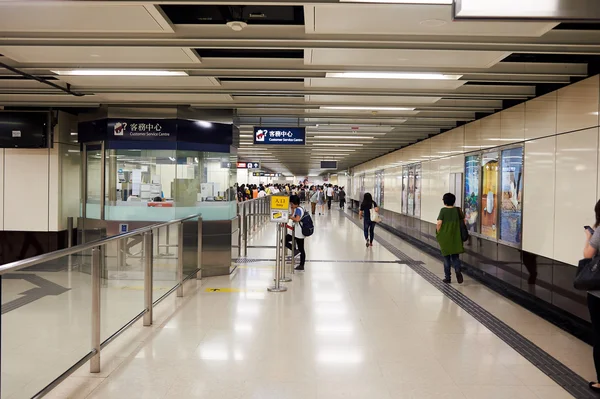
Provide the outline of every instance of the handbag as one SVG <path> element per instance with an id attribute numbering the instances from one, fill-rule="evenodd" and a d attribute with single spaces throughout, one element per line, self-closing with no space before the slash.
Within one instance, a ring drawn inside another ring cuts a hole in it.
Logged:
<path id="1" fill-rule="evenodd" d="M 372 206 L 371 210 L 370 208 L 370 218 L 373 223 L 378 223 L 382 222 L 382 219 L 378 212 L 376 211 L 375 207 Z"/>
<path id="2" fill-rule="evenodd" d="M 578 268 L 574 281 L 574 288 L 579 290 L 590 291 L 600 290 L 600 255 L 597 255 L 591 259 L 583 259 L 579 261 Z"/>
<path id="3" fill-rule="evenodd" d="M 456 207 L 457 211 L 459 215 L 459 219 L 460 225 L 459 223 L 460 228 L 460 232 L 462 241 L 464 242 L 468 241 L 469 237 L 469 233 L 464 220 L 464 217 L 460 209 L 461 208 Z"/>

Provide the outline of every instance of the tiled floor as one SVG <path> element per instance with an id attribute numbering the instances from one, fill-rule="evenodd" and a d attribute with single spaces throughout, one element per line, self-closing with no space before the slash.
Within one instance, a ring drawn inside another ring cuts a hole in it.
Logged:
<path id="1" fill-rule="evenodd" d="M 374 262 L 396 260 L 392 254 L 377 244 L 372 248 L 365 248 L 361 230 L 336 211 L 316 219 L 316 234 L 307 240 L 308 259 L 331 261 L 307 263 L 307 272 L 295 274 L 285 293 L 267 293 L 266 288 L 272 281 L 272 262 L 250 263 L 242 266 L 231 276 L 188 282 L 185 298 L 170 298 L 157 307 L 153 328 L 133 327 L 103 351 L 103 372 L 92 376 L 82 369 L 51 393 L 51 398 L 215 398 L 308 399 L 315 398 L 480 399 L 484 398 L 544 399 L 567 398 L 571 396 L 406 265 Z M 537 342 L 586 377 L 593 374 L 590 348 L 538 318 L 467 278 L 460 290 L 513 327 Z M 441 264 L 383 231 L 377 230 L 415 260 L 423 261 L 430 270 L 441 273 Z M 275 231 L 269 226 L 256 233 L 253 245 L 272 245 Z M 255 258 L 274 258 L 274 249 L 249 248 L 247 256 Z M 240 292 L 207 292 L 208 288 L 237 288 Z M 366 263 L 334 262 L 340 260 L 362 260 Z"/>

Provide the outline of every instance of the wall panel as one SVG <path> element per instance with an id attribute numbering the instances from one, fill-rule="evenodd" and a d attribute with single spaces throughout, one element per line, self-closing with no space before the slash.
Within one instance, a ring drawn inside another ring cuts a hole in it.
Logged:
<path id="1" fill-rule="evenodd" d="M 583 226 L 594 223 L 594 214 L 593 209 L 596 201 L 598 164 L 598 128 L 594 128 L 557 136 L 556 151 L 555 215 L 554 254 L 554 259 L 576 266 L 582 255 L 583 242 L 584 238 Z"/>
<path id="2" fill-rule="evenodd" d="M 557 92 L 553 92 L 531 100 L 525 103 L 525 138 L 526 140 L 549 136 L 556 134 L 557 128 Z"/>
<path id="3" fill-rule="evenodd" d="M 500 112 L 501 122 L 501 138 L 500 142 L 504 145 L 523 141 L 525 137 L 525 104 L 523 103 Z"/>
<path id="4" fill-rule="evenodd" d="M 598 126 L 598 109 L 600 90 L 600 77 L 597 75 L 593 77 L 558 90 L 557 95 L 557 133 L 561 133 Z"/>
<path id="5" fill-rule="evenodd" d="M 477 120 L 465 125 L 464 148 L 465 152 L 469 152 L 479 150 L 481 149 L 481 120 Z"/>
<path id="6" fill-rule="evenodd" d="M 15 231 L 48 231 L 48 199 L 49 177 L 48 150 L 34 149 L 5 149 L 4 200 L 4 230 Z"/>
<path id="7" fill-rule="evenodd" d="M 549 258 L 554 256 L 555 175 L 555 166 L 556 136 L 526 142 L 525 147 L 523 207 L 523 229 L 522 240 L 523 250 Z"/>

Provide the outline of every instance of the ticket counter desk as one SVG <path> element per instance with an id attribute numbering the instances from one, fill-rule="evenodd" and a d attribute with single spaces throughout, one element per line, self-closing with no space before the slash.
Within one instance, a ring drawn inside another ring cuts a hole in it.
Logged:
<path id="1" fill-rule="evenodd" d="M 235 155 L 231 155 L 227 137 L 231 138 L 231 125 L 215 123 L 192 124 L 193 128 L 211 126 L 213 135 L 186 130 L 191 124 L 166 121 L 112 120 L 94 121 L 95 126 L 79 126 L 83 154 L 82 189 L 83 202 L 79 222 L 78 241 L 82 243 L 132 230 L 149 225 L 202 214 L 203 258 L 203 276 L 229 275 L 234 269 L 232 259 L 237 257 L 239 223 L 233 186 L 237 175 Z M 105 273 L 107 278 L 128 274 L 135 275 L 141 261 L 142 243 L 132 239 L 119 247 L 107 249 Z M 165 278 L 171 278 L 177 258 L 178 230 L 176 226 L 160 231 L 154 238 L 155 273 L 166 273 Z M 142 124 L 163 133 L 167 130 L 176 131 L 179 136 L 193 134 L 206 142 L 214 135 L 216 143 L 195 143 L 187 141 L 148 139 L 143 140 L 124 128 Z M 192 220 L 185 223 L 184 240 L 191 239 L 198 224 Z M 105 130 L 105 137 L 97 136 Z M 115 136 L 116 132 L 124 136 Z"/>

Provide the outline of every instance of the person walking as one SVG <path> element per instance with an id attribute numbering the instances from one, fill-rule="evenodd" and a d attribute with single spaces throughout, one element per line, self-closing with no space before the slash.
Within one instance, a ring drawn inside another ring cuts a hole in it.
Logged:
<path id="1" fill-rule="evenodd" d="M 344 190 L 344 187 L 341 187 L 338 192 L 339 202 L 340 205 L 340 209 L 344 210 L 346 199 L 345 201 L 346 195 L 346 194 Z"/>
<path id="2" fill-rule="evenodd" d="M 318 202 L 318 198 L 319 194 L 317 189 L 314 185 L 312 188 L 312 191 L 310 192 L 311 212 L 313 216 L 315 215 L 316 211 L 316 207 Z"/>
<path id="3" fill-rule="evenodd" d="M 445 277 L 442 281 L 447 284 L 451 283 L 451 269 L 454 265 L 458 284 L 463 284 L 463 276 L 461 270 L 461 265 L 460 254 L 464 253 L 464 249 L 460 229 L 461 220 L 464 220 L 464 215 L 460 208 L 455 207 L 456 196 L 450 193 L 446 193 L 443 197 L 443 202 L 444 206 L 441 210 L 437 219 L 436 236 L 438 242 L 444 259 L 444 269 Z"/>
<path id="4" fill-rule="evenodd" d="M 300 255 L 300 264 L 294 269 L 298 271 L 304 271 L 305 269 L 306 254 L 305 250 L 304 241 L 305 236 L 302 233 L 302 228 L 300 225 L 300 221 L 306 212 L 300 205 L 300 199 L 298 195 L 293 195 L 289 198 L 291 210 L 290 220 L 294 222 L 295 240 L 296 248 L 292 248 L 292 241 L 293 239 L 291 234 L 286 234 L 286 247 L 291 250 L 295 257 L 297 249 Z"/>
<path id="5" fill-rule="evenodd" d="M 378 205 L 374 202 L 371 193 L 364 193 L 363 201 L 360 206 L 359 215 L 359 219 L 364 219 L 364 235 L 366 242 L 366 247 L 372 247 L 374 238 L 374 230 L 376 223 L 372 221 L 371 214 L 371 210 L 379 211 Z"/>
<path id="6" fill-rule="evenodd" d="M 321 185 L 318 189 L 318 207 L 319 215 L 324 215 L 325 213 L 325 194 L 324 190 L 322 186 Z"/>
<path id="7" fill-rule="evenodd" d="M 600 291 L 591 291 L 587 293 L 587 302 L 591 320 L 593 335 L 593 357 L 596 373 L 597 381 L 590 382 L 589 386 L 591 390 L 600 393 Z M 595 222 L 592 229 L 585 228 L 586 241 L 583 253 L 585 259 L 589 259 L 593 258 L 597 255 L 600 248 L 600 200 L 595 204 Z"/>
<path id="8" fill-rule="evenodd" d="M 330 185 L 326 186 L 327 204 L 329 212 L 331 209 L 332 202 L 334 193 L 333 185 L 332 184 L 328 184 Z"/>

